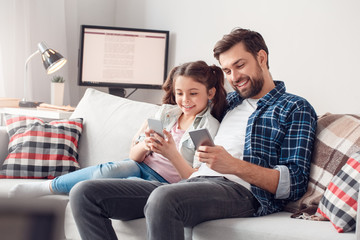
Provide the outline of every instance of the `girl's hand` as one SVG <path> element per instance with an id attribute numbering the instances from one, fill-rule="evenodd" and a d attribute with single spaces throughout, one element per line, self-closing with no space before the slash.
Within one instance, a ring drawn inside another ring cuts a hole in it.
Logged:
<path id="1" fill-rule="evenodd" d="M 163 130 L 163 131 L 165 138 L 163 138 L 155 132 L 152 137 L 150 137 L 152 141 L 150 145 L 152 151 L 162 155 L 171 161 L 176 157 L 179 153 L 176 147 L 176 145 L 170 132 Z"/>
<path id="2" fill-rule="evenodd" d="M 145 132 L 146 135 L 145 142 L 147 148 L 156 153 L 160 154 L 169 160 L 177 170 L 182 178 L 185 179 L 189 177 L 195 170 L 190 166 L 182 156 L 177 149 L 175 142 L 170 132 L 163 130 L 165 138 L 162 137 L 151 130 L 147 131 L 149 132 Z"/>
<path id="3" fill-rule="evenodd" d="M 156 134 L 154 131 L 148 128 L 147 128 L 144 133 L 145 133 L 145 137 L 144 141 L 145 147 L 144 145 L 145 150 L 149 151 L 153 151 L 152 148 L 153 143 L 155 140 L 153 136 L 155 134 Z"/>

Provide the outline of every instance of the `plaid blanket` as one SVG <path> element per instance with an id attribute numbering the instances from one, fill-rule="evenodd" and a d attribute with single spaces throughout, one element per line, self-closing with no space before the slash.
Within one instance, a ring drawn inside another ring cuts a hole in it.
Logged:
<path id="1" fill-rule="evenodd" d="M 314 215 L 321 199 L 324 194 L 327 187 L 332 179 L 340 170 L 352 154 L 360 150 L 360 115 L 342 114 L 336 114 L 326 113 L 318 119 L 316 139 L 314 146 L 308 189 L 304 196 L 296 202 L 290 202 L 285 208 L 285 210 L 294 213 L 292 217 L 297 218 L 312 219 L 319 220 L 319 218 Z"/>

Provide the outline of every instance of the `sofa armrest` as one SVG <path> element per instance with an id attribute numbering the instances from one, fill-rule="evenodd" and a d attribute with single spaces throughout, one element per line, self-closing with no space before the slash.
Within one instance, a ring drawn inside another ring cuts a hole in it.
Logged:
<path id="1" fill-rule="evenodd" d="M 356 227 L 355 232 L 356 236 L 356 240 L 360 240 L 360 209 L 359 205 L 360 197 L 360 190 L 359 188 L 358 195 L 358 200 L 357 198 L 358 204 L 357 210 L 356 223 Z"/>
<path id="2" fill-rule="evenodd" d="M 0 126 L 0 166 L 2 165 L 5 159 L 8 154 L 8 148 L 9 138 L 7 133 L 6 128 L 5 126 Z"/>

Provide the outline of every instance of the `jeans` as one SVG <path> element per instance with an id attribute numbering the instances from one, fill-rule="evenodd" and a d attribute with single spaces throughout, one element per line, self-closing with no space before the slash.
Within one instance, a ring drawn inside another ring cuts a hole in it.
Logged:
<path id="1" fill-rule="evenodd" d="M 147 227 L 147 239 L 152 240 L 171 240 L 184 239 L 184 227 L 192 227 L 204 221 L 225 218 L 253 216 L 259 206 L 258 202 L 249 190 L 240 185 L 222 177 L 199 177 L 173 184 L 165 184 L 160 182 L 123 179 L 90 180 L 77 184 L 70 193 L 70 203 L 75 220 L 82 239 L 117 239 L 110 219 L 128 220 L 146 217 Z"/>
<path id="2" fill-rule="evenodd" d="M 138 163 L 130 159 L 125 159 L 125 160 L 114 162 L 110 162 L 93 166 L 88 167 L 66 174 L 53 179 L 51 187 L 54 193 L 61 194 L 68 194 L 75 184 L 81 181 L 93 179 L 112 178 L 139 178 L 151 181 L 168 182 L 158 174 L 144 163 Z"/>

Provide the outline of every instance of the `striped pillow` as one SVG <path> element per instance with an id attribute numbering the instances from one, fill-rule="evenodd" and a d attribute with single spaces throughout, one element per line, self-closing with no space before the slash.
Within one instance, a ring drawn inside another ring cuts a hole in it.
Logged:
<path id="1" fill-rule="evenodd" d="M 78 161 L 78 142 L 83 128 L 82 119 L 59 120 L 48 122 L 38 118 L 26 116 L 22 116 L 6 114 L 5 117 L 7 131 L 10 139 L 8 149 L 9 153 L 2 166 L 0 172 L 0 178 L 28 178 L 39 179 L 46 178 L 50 179 L 78 169 L 80 167 Z"/>
<path id="2" fill-rule="evenodd" d="M 346 232 L 354 230 L 356 225 L 357 204 L 358 198 L 360 175 L 360 152 L 357 152 L 350 157 L 346 163 L 338 173 L 332 180 L 326 190 L 324 195 L 321 200 L 318 207 L 317 212 L 326 218 L 330 220 L 338 232 Z"/>

